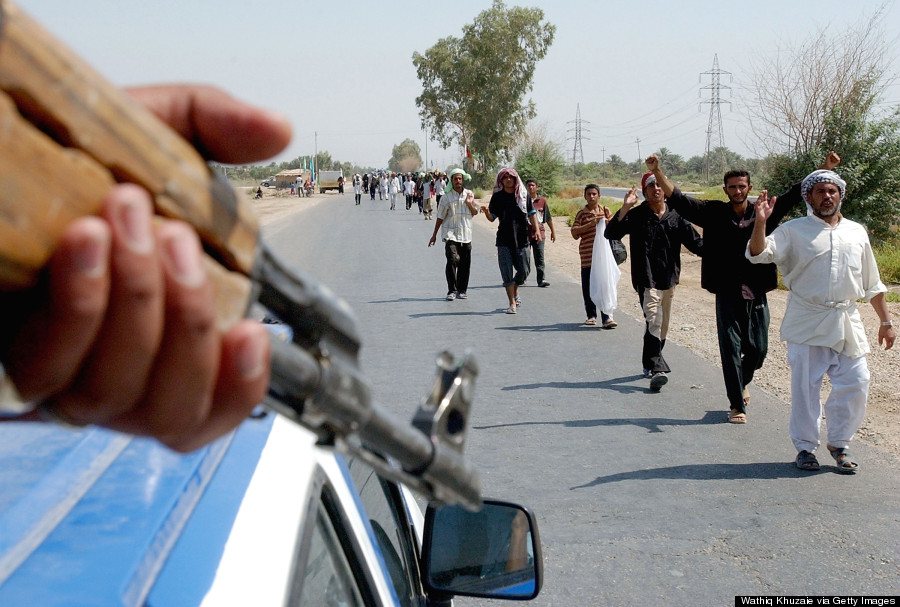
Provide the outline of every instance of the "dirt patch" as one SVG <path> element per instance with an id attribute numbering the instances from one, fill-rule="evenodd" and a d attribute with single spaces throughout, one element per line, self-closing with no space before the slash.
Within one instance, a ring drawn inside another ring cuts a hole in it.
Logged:
<path id="1" fill-rule="evenodd" d="M 872 352 L 868 355 L 871 383 L 866 417 L 858 433 L 858 439 L 877 445 L 900 458 L 900 344 L 887 352 L 877 344 L 878 317 L 870 305 L 864 304 L 859 307 L 866 328 Z M 688 348 L 715 365 L 720 366 L 716 332 L 714 296 L 700 287 L 700 258 L 685 251 L 682 258 L 681 280 L 674 299 L 668 340 Z M 790 369 L 787 362 L 785 343 L 778 340 L 778 329 L 784 314 L 787 297 L 787 291 L 776 290 L 768 295 L 771 319 L 769 352 L 763 368 L 755 375 L 753 385 L 785 401 L 790 401 Z M 580 267 L 576 240 L 571 237 L 565 216 L 554 219 L 558 239 L 545 245 L 546 263 L 570 276 L 574 281 L 580 281 Z M 285 191 L 270 190 L 253 203 L 263 225 L 322 202 L 327 195 L 314 195 L 309 198 L 290 197 Z M 619 311 L 637 319 L 643 318 L 630 282 L 630 268 L 628 261 L 621 266 L 622 276 L 619 285 Z M 889 303 L 891 317 L 900 325 L 900 303 Z M 728 406 L 723 397 L 723 421 Z M 752 404 L 749 416 L 752 424 Z"/>

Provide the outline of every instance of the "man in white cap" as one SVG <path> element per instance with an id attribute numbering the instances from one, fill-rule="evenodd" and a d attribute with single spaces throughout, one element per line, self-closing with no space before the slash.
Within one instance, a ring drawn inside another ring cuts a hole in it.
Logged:
<path id="1" fill-rule="evenodd" d="M 437 207 L 437 218 L 432 235 L 428 243 L 429 248 L 435 244 L 439 227 L 442 231 L 442 239 L 445 244 L 446 265 L 445 272 L 448 288 L 446 299 L 450 301 L 457 299 L 466 299 L 470 272 L 472 244 L 472 217 L 479 212 L 472 191 L 464 188 L 464 181 L 471 177 L 458 167 L 449 172 L 450 184 Z"/>
<path id="2" fill-rule="evenodd" d="M 745 254 L 752 263 L 775 263 L 781 272 L 783 284 L 791 291 L 781 328 L 781 339 L 787 342 L 788 359 L 792 372 L 792 407 L 789 432 L 797 452 L 796 466 L 802 470 L 814 471 L 820 468 L 814 453 L 819 444 L 820 427 L 823 414 L 820 392 L 824 375 L 828 374 L 832 387 L 823 409 L 827 418 L 828 449 L 841 473 L 854 474 L 859 466 L 849 455 L 848 446 L 864 417 L 869 384 L 869 373 L 866 358 L 869 345 L 856 303 L 860 298 L 870 302 L 881 321 L 878 333 L 878 343 L 888 349 L 894 345 L 895 335 L 884 295 L 886 288 L 881 280 L 866 230 L 863 226 L 842 216 L 840 210 L 847 184 L 832 170 L 816 170 L 801 182 L 801 195 L 807 206 L 808 216 L 786 222 L 766 237 L 765 220 L 772 214 L 776 200 L 763 191 L 756 203 L 757 220 Z"/>

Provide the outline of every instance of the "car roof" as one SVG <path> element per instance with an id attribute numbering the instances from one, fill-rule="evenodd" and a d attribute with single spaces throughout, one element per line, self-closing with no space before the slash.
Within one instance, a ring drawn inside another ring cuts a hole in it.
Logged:
<path id="1" fill-rule="evenodd" d="M 0 605 L 175 604 L 234 604 L 235 593 L 253 591 L 253 604 L 280 604 L 294 565 L 294 543 L 307 508 L 313 476 L 317 474 L 333 487 L 360 542 L 366 559 L 385 568 L 342 457 L 315 445 L 315 435 L 271 413 L 261 419 L 250 419 L 229 435 L 188 455 L 177 454 L 150 439 L 132 437 L 97 428 L 71 430 L 46 424 L 7 422 L 0 424 L 0 580 Z M 393 590 L 382 580 L 376 580 L 375 592 L 390 597 Z M 272 595 L 263 601 L 264 589 Z"/>

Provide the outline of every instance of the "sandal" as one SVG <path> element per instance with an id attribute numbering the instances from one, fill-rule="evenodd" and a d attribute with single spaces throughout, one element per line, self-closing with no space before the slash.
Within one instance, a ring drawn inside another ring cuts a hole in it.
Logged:
<path id="1" fill-rule="evenodd" d="M 743 424 L 747 423 L 747 417 L 745 413 L 741 412 L 736 409 L 731 409 L 728 419 L 729 423 L 738 424 Z"/>
<path id="2" fill-rule="evenodd" d="M 588 318 L 584 323 L 585 325 L 590 326 L 596 326 L 597 322 L 595 318 Z"/>
<path id="3" fill-rule="evenodd" d="M 805 450 L 803 450 L 798 453 L 795 464 L 798 469 L 806 471 L 819 471 L 820 466 L 814 454 Z"/>
<path id="4" fill-rule="evenodd" d="M 838 471 L 843 474 L 855 474 L 859 466 L 851 460 L 848 448 L 834 448 L 830 447 L 827 447 L 829 452 L 836 462 Z"/>
<path id="5" fill-rule="evenodd" d="M 749 404 L 750 402 L 750 394 L 749 389 L 745 386 L 742 393 L 743 402 L 745 406 Z"/>
<path id="6" fill-rule="evenodd" d="M 516 314 L 517 312 L 516 308 L 515 306 L 511 306 L 505 310 L 506 314 Z"/>

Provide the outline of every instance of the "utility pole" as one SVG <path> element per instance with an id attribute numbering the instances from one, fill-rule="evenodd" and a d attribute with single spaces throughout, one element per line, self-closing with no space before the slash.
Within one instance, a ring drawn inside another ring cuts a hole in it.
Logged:
<path id="1" fill-rule="evenodd" d="M 732 87 L 721 84 L 721 75 L 727 75 L 730 81 L 731 73 L 719 69 L 717 53 L 714 57 L 713 70 L 699 74 L 702 82 L 703 76 L 710 76 L 711 80 L 709 85 L 700 88 L 702 90 L 711 90 L 710 99 L 699 104 L 709 104 L 710 110 L 707 132 L 706 157 L 706 175 L 707 183 L 710 183 L 710 169 L 712 152 L 717 149 L 721 149 L 721 163 L 724 167 L 727 161 L 725 151 L 724 134 L 721 113 L 721 104 L 726 103 L 730 106 L 730 102 L 721 100 L 721 89 L 730 90 Z"/>
<path id="2" fill-rule="evenodd" d="M 574 136 L 567 139 L 574 139 L 574 144 L 572 154 L 572 166 L 574 175 L 576 163 L 584 164 L 582 144 L 583 139 L 591 139 L 588 137 L 584 137 L 583 132 L 587 131 L 589 134 L 589 130 L 584 127 L 585 124 L 589 125 L 590 121 L 582 121 L 580 114 L 580 104 L 576 105 L 576 117 L 574 121 L 570 121 L 566 124 L 574 126 L 566 131 L 570 133 L 574 132 Z"/>
<path id="3" fill-rule="evenodd" d="M 640 148 L 640 141 L 642 141 L 638 138 L 637 137 L 635 141 L 637 145 L 638 157 L 638 164 L 639 170 L 640 172 L 640 168 L 642 159 Z"/>
<path id="4" fill-rule="evenodd" d="M 605 163 L 605 147 L 601 147 L 602 157 L 602 163 Z"/>
<path id="5" fill-rule="evenodd" d="M 312 181 L 314 189 L 317 184 L 317 179 L 318 175 L 317 164 L 317 130 L 314 134 L 314 149 L 313 170 Z"/>

